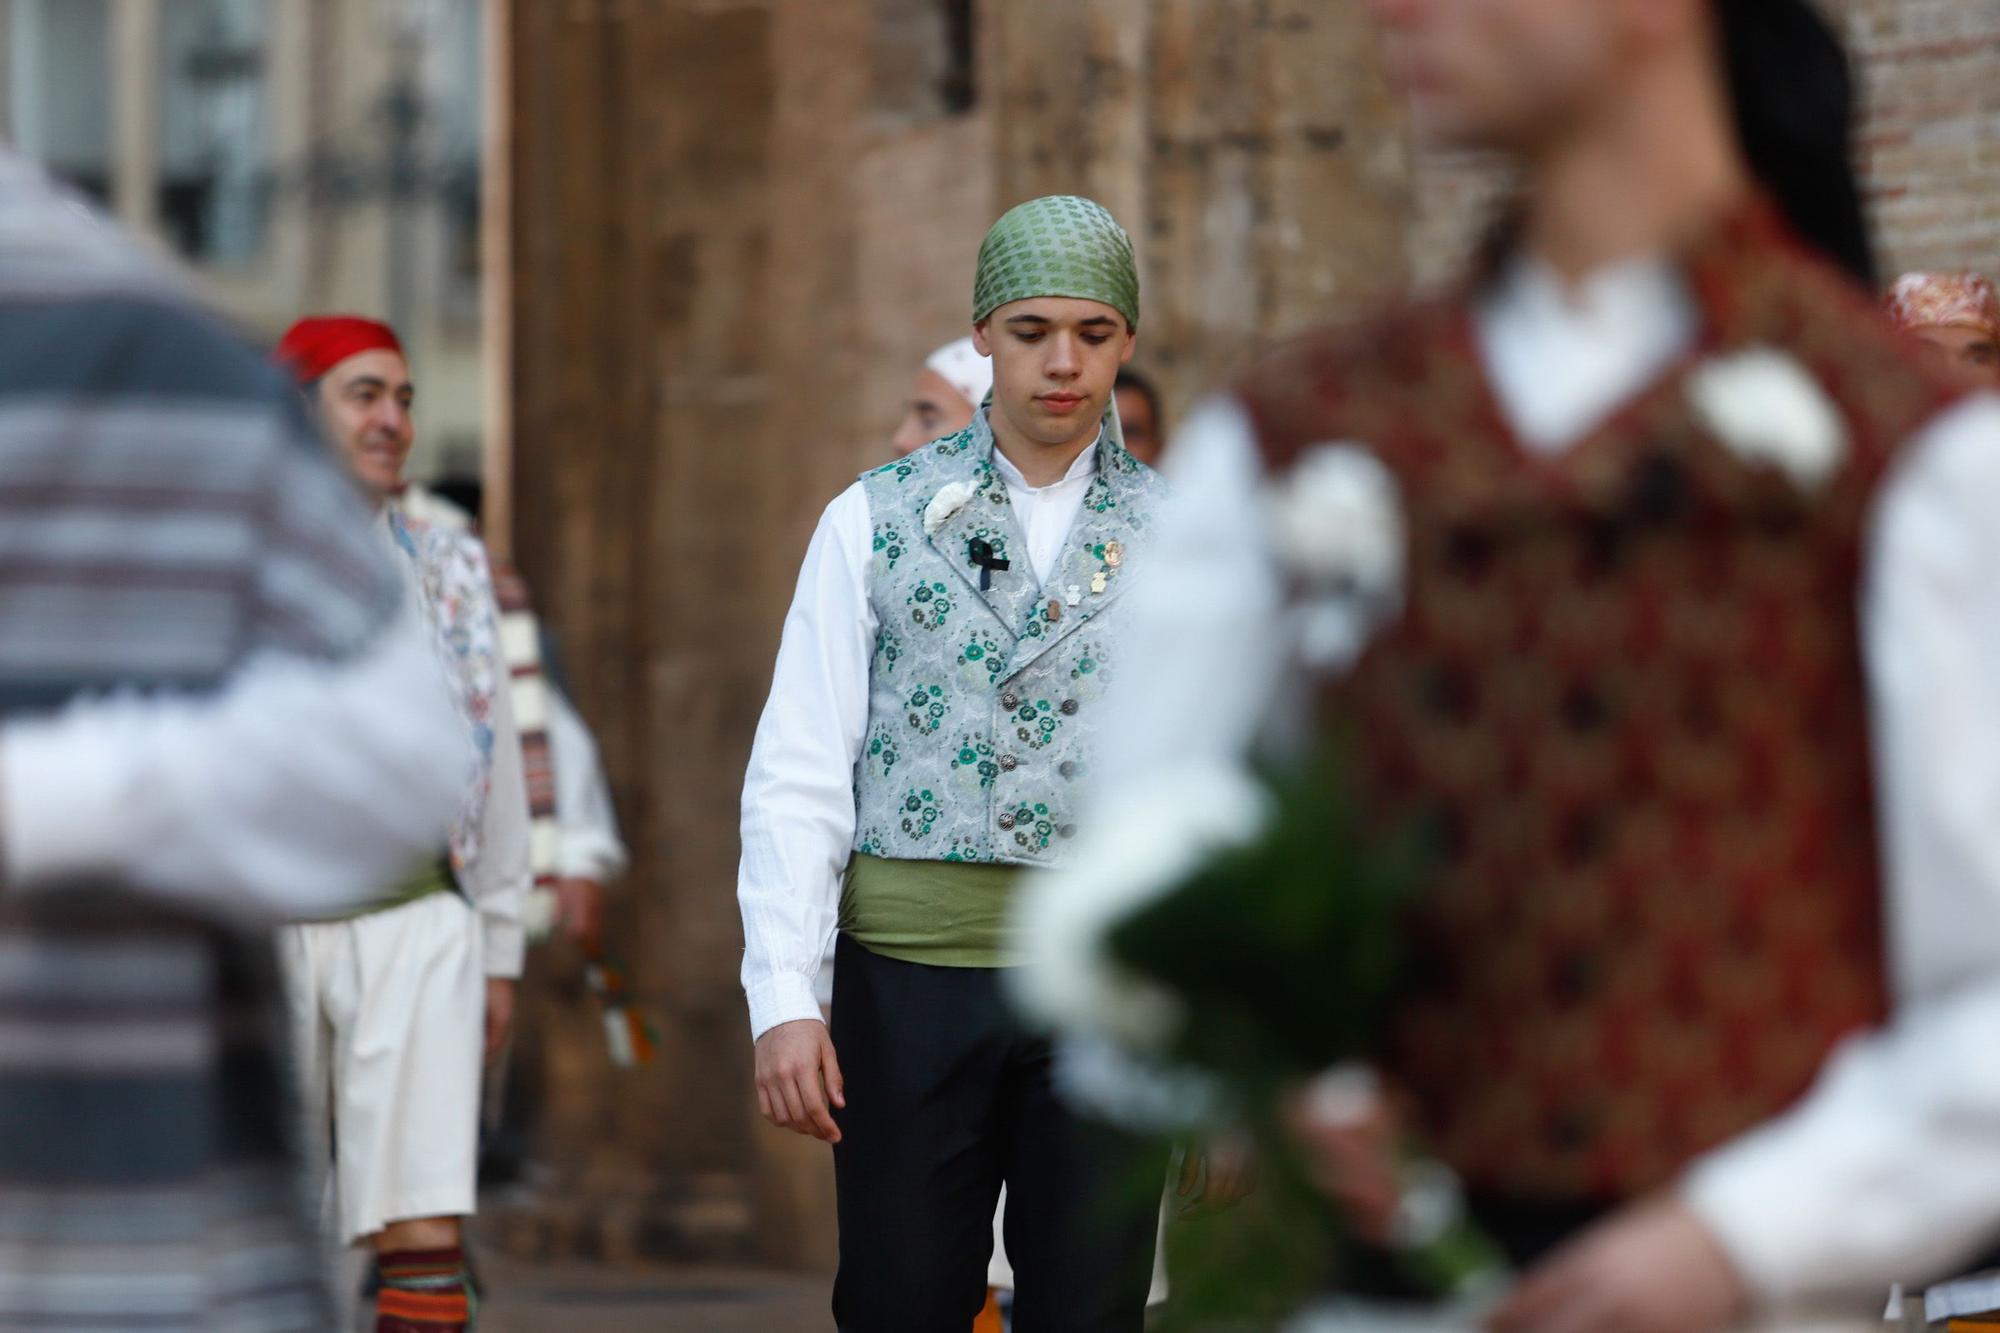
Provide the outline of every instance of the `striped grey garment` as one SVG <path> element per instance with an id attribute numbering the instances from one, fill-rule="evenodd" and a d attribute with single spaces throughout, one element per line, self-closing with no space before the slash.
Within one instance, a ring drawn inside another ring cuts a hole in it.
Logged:
<path id="1" fill-rule="evenodd" d="M 386 624 L 400 592 L 393 569 L 370 540 L 360 500 L 308 428 L 296 392 L 113 233 L 15 159 L 0 153 L 0 715 L 15 719 L 96 691 L 158 687 L 211 690 L 262 651 L 338 662 L 370 643 Z M 318 1245 L 303 1205 L 283 1057 L 279 979 L 268 942 L 141 904 L 115 884 L 81 884 L 0 907 L 0 1330 L 326 1330 Z"/>

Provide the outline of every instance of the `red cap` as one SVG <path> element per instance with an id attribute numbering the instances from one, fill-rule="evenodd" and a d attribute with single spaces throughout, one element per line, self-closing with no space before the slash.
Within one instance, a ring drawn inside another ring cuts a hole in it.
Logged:
<path id="1" fill-rule="evenodd" d="M 344 360 L 369 351 L 388 350 L 403 355 L 403 348 L 394 331 L 386 324 L 355 316 L 324 316 L 301 319 L 287 331 L 275 349 L 274 357 L 303 384 L 312 384 Z"/>

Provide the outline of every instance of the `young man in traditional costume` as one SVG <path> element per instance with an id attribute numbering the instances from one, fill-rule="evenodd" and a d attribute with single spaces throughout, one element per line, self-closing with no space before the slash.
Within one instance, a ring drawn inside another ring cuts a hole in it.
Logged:
<path id="1" fill-rule="evenodd" d="M 1474 1212 L 1522 1273 L 1490 1325 L 1508 1333 L 1701 1332 L 1739 1326 L 1880 1328 L 1882 1290 L 1961 1262 L 2000 1222 L 2000 811 L 2000 601 L 2000 398 L 1951 385 L 1881 319 L 1848 151 L 1851 108 L 1844 53 L 1806 0 L 1376 0 L 1395 68 L 1431 137 L 1506 152 L 1522 169 L 1522 203 L 1479 269 L 1444 297 L 1297 342 L 1183 427 L 1169 472 L 1177 502 L 1127 626 L 1126 714 L 1104 747 L 1116 792 L 1094 826 L 1131 841 L 1178 811 L 1147 795 L 1240 760 L 1289 678 L 1308 668 L 1375 828 L 1421 830 L 1436 859 L 1416 901 L 1416 987 L 1383 1045 L 1382 1069 L 1415 1113 L 1411 1129 L 1465 1180 Z M 1111 839 L 1078 855 L 1073 887 L 1124 855 Z M 1785 1323 L 1803 1309 L 1846 1323 Z"/>
<path id="2" fill-rule="evenodd" d="M 1009 1189 L 1006 1239 L 1018 1280 L 1015 1329 L 1135 1333 L 1142 1327 L 1156 1217 L 1152 1198 L 1118 1210 L 1099 1189 L 1125 1154 L 1099 1145 L 1054 1096 L 1049 1045 L 1017 1028 L 1002 1000 L 999 975 L 1015 958 L 1004 924 L 1020 876 L 1059 859 L 1076 835 L 1075 793 L 1094 760 L 1093 734 L 1107 684 L 1124 666 L 1118 615 L 1159 490 L 1157 478 L 1122 449 L 1107 411 L 1118 367 L 1131 357 L 1140 308 L 1130 238 L 1097 203 L 1050 196 L 1010 210 L 982 245 L 972 313 L 978 353 L 993 357 L 994 401 L 962 430 L 864 478 L 829 505 L 808 551 L 745 783 L 740 891 L 747 945 L 744 967 L 762 1108 L 772 1122 L 834 1144 L 841 1241 L 833 1311 L 843 1333 L 961 1333 L 981 1309 L 996 1197 Z M 839 926 L 831 1036 L 822 1022 L 812 983 Z"/>
<path id="3" fill-rule="evenodd" d="M 1944 273 L 1914 272 L 1902 275 L 1890 289 L 1887 305 L 1892 321 L 1926 347 L 1948 371 L 1979 387 L 2000 387 L 2000 298 L 1990 280 L 1976 272 Z"/>
<path id="4" fill-rule="evenodd" d="M 7 511 L 0 557 L 0 999 L 8 1056 L 0 1068 L 0 1327 L 174 1333 L 323 1333 L 330 1325 L 319 1249 L 302 1196 L 284 1058 L 281 986 L 267 928 L 280 919 L 353 907 L 435 844 L 457 801 L 465 749 L 422 629 L 348 484 L 317 441 L 290 388 L 140 248 L 13 155 L 0 152 L 0 503 Z"/>
<path id="5" fill-rule="evenodd" d="M 483 547 L 467 532 L 419 522 L 389 505 L 414 441 L 413 386 L 400 343 L 388 326 L 351 316 L 303 319 L 286 334 L 276 354 L 301 384 L 338 452 L 378 507 L 378 532 L 432 629 L 436 652 L 474 742 L 477 761 L 447 847 L 439 846 L 431 865 L 400 884 L 384 884 L 381 899 L 364 914 L 292 927 L 282 941 L 292 992 L 296 1051 L 309 1129 L 332 1132 L 331 1171 L 337 1241 L 370 1246 L 377 1262 L 377 1333 L 419 1333 L 471 1327 L 477 1303 L 465 1260 L 461 1218 L 474 1212 L 482 1060 L 503 1045 L 525 945 L 519 910 L 529 886 L 529 812 L 490 575 Z"/>

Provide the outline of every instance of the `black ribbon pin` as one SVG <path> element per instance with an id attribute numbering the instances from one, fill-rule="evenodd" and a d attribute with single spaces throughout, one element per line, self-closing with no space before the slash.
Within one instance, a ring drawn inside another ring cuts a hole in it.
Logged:
<path id="1" fill-rule="evenodd" d="M 996 558 L 993 546 L 985 540 L 974 538 L 969 543 L 968 552 L 970 562 L 981 569 L 979 587 L 982 592 L 991 591 L 991 575 L 996 571 L 1005 572 L 1011 567 L 1008 559 Z"/>

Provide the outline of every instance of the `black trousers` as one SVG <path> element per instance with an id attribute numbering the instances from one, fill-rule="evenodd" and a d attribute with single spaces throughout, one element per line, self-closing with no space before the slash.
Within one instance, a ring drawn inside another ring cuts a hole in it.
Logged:
<path id="1" fill-rule="evenodd" d="M 1015 1333 L 1141 1333 L 1150 1280 L 1165 1162 L 1139 1143 L 1073 1116 L 1053 1095 L 1049 1042 L 1022 1034 L 1007 1011 L 997 971 L 918 965 L 877 956 L 842 935 L 837 946 L 831 1034 L 845 1079 L 846 1109 L 835 1113 L 843 1138 L 834 1150 L 840 1235 L 833 1310 L 840 1333 L 967 1333 L 983 1304 L 995 1209 L 1003 1181 L 1008 1190 L 1004 1237 L 1016 1276 Z"/>

